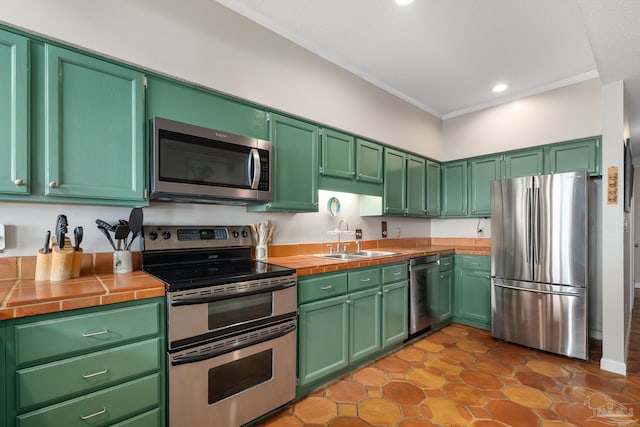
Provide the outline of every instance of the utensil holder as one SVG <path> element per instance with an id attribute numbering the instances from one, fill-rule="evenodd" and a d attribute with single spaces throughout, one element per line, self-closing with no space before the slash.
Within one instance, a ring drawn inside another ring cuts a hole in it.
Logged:
<path id="1" fill-rule="evenodd" d="M 263 261 L 267 259 L 268 255 L 268 246 L 265 244 L 258 244 L 256 247 L 255 254 L 256 260 Z"/>
<path id="2" fill-rule="evenodd" d="M 83 250 L 80 248 L 74 252 L 74 253 L 71 276 L 72 278 L 76 278 L 80 276 L 82 264 L 83 254 Z"/>
<path id="3" fill-rule="evenodd" d="M 35 276 L 35 281 L 44 281 L 49 280 L 50 276 L 51 266 L 52 260 L 52 256 L 51 252 L 45 254 L 40 248 L 37 253 L 36 265 Z"/>
<path id="4" fill-rule="evenodd" d="M 113 252 L 113 274 L 131 273 L 133 269 L 132 266 L 132 252 L 128 250 L 122 250 Z"/>
<path id="5" fill-rule="evenodd" d="M 52 253 L 49 281 L 60 281 L 70 279 L 72 274 L 75 252 L 72 248 L 59 250 L 61 249 L 54 247 Z"/>

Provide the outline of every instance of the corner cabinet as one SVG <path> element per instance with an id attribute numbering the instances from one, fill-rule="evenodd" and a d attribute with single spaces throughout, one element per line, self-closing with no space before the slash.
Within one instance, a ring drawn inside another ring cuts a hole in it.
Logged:
<path id="1" fill-rule="evenodd" d="M 264 205 L 249 206 L 247 210 L 254 211 L 312 212 L 318 212 L 318 140 L 319 130 L 317 126 L 306 122 L 282 115 L 271 113 L 269 121 L 270 139 L 273 145 L 272 197 L 272 201 Z"/>
<path id="2" fill-rule="evenodd" d="M 4 153 L 0 157 L 0 193 L 11 194 L 28 194 L 31 186 L 29 172 L 29 91 L 30 85 L 29 62 L 29 53 L 30 40 L 24 37 L 0 30 L 0 152 Z"/>
<path id="3" fill-rule="evenodd" d="M 6 321 L 6 365 L 7 427 L 67 426 L 84 424 L 97 425 L 110 425 L 114 424 L 148 426 L 164 425 L 165 392 L 164 319 L 163 298 L 33 317 Z"/>
<path id="4" fill-rule="evenodd" d="M 45 145 L 44 195 L 54 198 L 70 198 L 97 199 L 103 201 L 126 201 L 137 205 L 145 200 L 144 85 L 144 75 L 134 70 L 51 45 L 44 45 L 45 63 Z"/>

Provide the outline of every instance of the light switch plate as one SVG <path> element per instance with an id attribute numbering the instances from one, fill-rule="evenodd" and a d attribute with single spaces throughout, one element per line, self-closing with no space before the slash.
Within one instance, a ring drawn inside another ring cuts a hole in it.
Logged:
<path id="1" fill-rule="evenodd" d="M 4 251 L 6 245 L 5 244 L 6 239 L 5 238 L 5 226 L 2 224 L 0 224 L 0 252 Z"/>

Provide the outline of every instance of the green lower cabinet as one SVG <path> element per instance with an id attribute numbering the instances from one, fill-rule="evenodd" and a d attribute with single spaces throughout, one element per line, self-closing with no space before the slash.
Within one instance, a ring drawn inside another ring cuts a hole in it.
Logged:
<path id="1" fill-rule="evenodd" d="M 381 293 L 377 286 L 376 288 L 349 294 L 349 363 L 354 362 L 376 353 L 381 349 Z"/>
<path id="2" fill-rule="evenodd" d="M 387 347 L 393 344 L 399 343 L 408 337 L 408 281 L 402 281 L 396 283 L 388 284 L 382 286 L 382 321 L 383 347 Z"/>
<path id="3" fill-rule="evenodd" d="M 273 157 L 272 164 L 273 168 L 272 177 L 272 201 L 266 204 L 247 207 L 248 211 L 318 212 L 318 177 L 319 173 L 318 152 L 318 127 L 312 124 L 279 114 L 271 113 L 269 122 L 270 138 L 273 145 L 272 153 Z"/>
<path id="4" fill-rule="evenodd" d="M 454 276 L 452 270 L 440 271 L 439 292 L 439 304 L 440 314 L 439 318 L 440 322 L 445 322 L 453 318 L 453 308 Z"/>
<path id="5" fill-rule="evenodd" d="M 484 329 L 491 329 L 491 291 L 490 268 L 490 257 L 477 255 L 456 255 L 455 268 L 456 273 L 454 299 L 455 300 L 454 313 L 454 320 L 466 324 Z"/>
<path id="6" fill-rule="evenodd" d="M 348 366 L 349 362 L 349 306 L 346 301 L 348 296 L 344 295 L 299 306 L 298 335 L 298 368 L 299 384 L 303 386 Z"/>
<path id="7" fill-rule="evenodd" d="M 5 370 L 6 354 L 5 350 L 7 346 L 5 338 L 5 322 L 0 320 L 0 427 L 5 427 L 7 422 L 6 415 L 6 398 L 7 394 L 6 385 Z"/>

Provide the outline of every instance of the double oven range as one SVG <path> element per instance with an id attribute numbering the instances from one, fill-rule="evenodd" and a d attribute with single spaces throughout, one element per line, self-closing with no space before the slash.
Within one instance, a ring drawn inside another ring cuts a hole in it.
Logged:
<path id="1" fill-rule="evenodd" d="M 167 342 L 169 426 L 229 427 L 240 426 L 293 400 L 296 386 L 296 325 L 297 291 L 295 271 L 251 259 L 251 229 L 247 226 L 144 226 L 144 245 L 141 260 L 143 269 L 166 284 L 168 338 Z"/>

